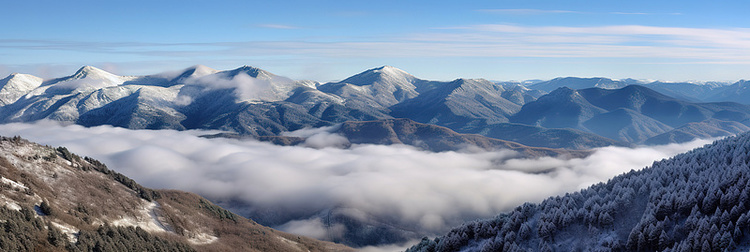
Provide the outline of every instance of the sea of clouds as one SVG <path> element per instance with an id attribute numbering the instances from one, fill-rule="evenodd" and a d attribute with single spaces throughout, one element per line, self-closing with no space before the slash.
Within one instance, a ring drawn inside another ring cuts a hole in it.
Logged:
<path id="1" fill-rule="evenodd" d="M 0 125 L 0 136 L 19 136 L 45 145 L 64 146 L 75 153 L 103 161 L 109 168 L 129 176 L 147 187 L 178 189 L 197 193 L 244 215 L 257 216 L 267 224 L 289 232 L 325 239 L 335 238 L 345 232 L 345 227 L 328 227 L 318 213 L 337 208 L 351 212 L 352 217 L 388 220 L 392 225 L 412 228 L 422 234 L 440 234 L 467 220 L 492 217 L 526 202 L 539 202 L 548 197 L 576 191 L 630 170 L 643 168 L 658 160 L 707 144 L 710 140 L 698 140 L 687 143 L 632 148 L 614 147 L 598 148 L 587 158 L 561 159 L 548 157 L 532 159 L 519 158 L 511 151 L 466 151 L 433 153 L 402 145 L 354 145 L 343 150 L 341 137 L 328 135 L 326 130 L 297 132 L 315 141 L 307 146 L 279 146 L 253 140 L 207 139 L 198 136 L 216 132 L 204 131 L 136 130 L 103 126 L 89 128 L 45 121 L 31 124 L 16 123 Z"/>

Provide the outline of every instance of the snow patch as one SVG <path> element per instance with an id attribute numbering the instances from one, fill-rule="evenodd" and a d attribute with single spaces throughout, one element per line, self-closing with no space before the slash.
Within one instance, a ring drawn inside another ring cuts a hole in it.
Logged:
<path id="1" fill-rule="evenodd" d="M 15 201 L 8 198 L 3 195 L 0 195 L 0 202 L 6 207 L 13 210 L 19 211 L 21 210 L 21 206 Z"/>
<path id="2" fill-rule="evenodd" d="M 283 242 L 290 245 L 295 248 L 298 250 L 296 251 L 304 251 L 299 247 L 299 243 L 285 238 L 280 236 L 277 236 L 277 238 L 281 240 Z M 308 252 L 310 251 L 308 250 L 307 250 Z"/>
<path id="3" fill-rule="evenodd" d="M 13 188 L 24 189 L 24 190 L 29 188 L 22 184 L 4 177 L 3 176 L 0 180 L 2 183 L 10 185 Z"/>
<path id="4" fill-rule="evenodd" d="M 203 245 L 212 243 L 218 240 L 218 237 L 212 235 L 207 233 L 195 233 L 190 235 L 190 238 L 186 239 L 191 243 L 197 245 Z"/>
<path id="5" fill-rule="evenodd" d="M 156 211 L 159 209 L 159 204 L 155 202 L 148 202 L 142 205 L 144 206 L 135 213 L 138 216 L 124 216 L 119 219 L 110 221 L 112 225 L 117 226 L 136 226 L 141 228 L 146 231 L 151 232 L 167 232 L 171 230 L 159 220 L 159 216 Z"/>
<path id="6" fill-rule="evenodd" d="M 66 224 L 63 224 L 55 222 L 51 222 L 52 226 L 53 226 L 58 229 L 67 236 L 68 240 L 72 243 L 77 242 L 77 236 L 79 231 L 74 227 L 70 225 Z"/>

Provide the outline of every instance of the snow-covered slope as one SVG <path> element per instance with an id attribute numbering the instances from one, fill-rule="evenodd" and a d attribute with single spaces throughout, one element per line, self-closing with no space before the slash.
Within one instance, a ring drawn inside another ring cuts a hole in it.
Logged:
<path id="1" fill-rule="evenodd" d="M 0 106 L 2 106 L 13 103 L 33 90 L 41 85 L 43 81 L 43 79 L 32 75 L 15 73 L 1 80 L 0 81 Z"/>
<path id="2" fill-rule="evenodd" d="M 84 66 L 71 76 L 50 80 L 43 83 L 44 93 L 50 93 L 63 94 L 71 92 L 85 92 L 107 87 L 117 86 L 132 78 L 122 77 L 91 66 Z"/>
<path id="3" fill-rule="evenodd" d="M 467 223 L 434 240 L 425 238 L 417 245 L 406 251 L 420 251 L 747 251 L 750 246 L 750 169 L 749 164 L 750 132 L 736 137 L 731 137 L 667 160 L 655 162 L 652 166 L 639 171 L 633 171 L 580 191 L 550 198 L 538 204 L 525 204 L 510 212 L 501 214 L 495 218 Z"/>
<path id="4" fill-rule="evenodd" d="M 429 82 L 417 78 L 400 69 L 389 66 L 384 66 L 377 68 L 373 68 L 336 83 L 327 83 L 319 87 L 321 91 L 337 95 L 352 102 L 358 102 L 368 106 L 386 108 L 405 100 L 416 97 L 419 94 L 418 89 L 424 89 L 428 88 Z"/>

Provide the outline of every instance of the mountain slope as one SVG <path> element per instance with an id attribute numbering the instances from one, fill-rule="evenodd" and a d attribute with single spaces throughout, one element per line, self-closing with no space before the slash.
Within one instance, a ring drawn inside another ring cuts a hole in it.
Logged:
<path id="1" fill-rule="evenodd" d="M 20 74 L 14 73 L 5 78 L 0 81 L 0 106 L 2 106 L 13 103 L 23 96 L 27 94 L 34 89 L 38 87 L 43 83 L 43 79 L 35 76 L 24 74 Z"/>
<path id="2" fill-rule="evenodd" d="M 432 151 L 454 151 L 473 146 L 488 150 L 495 150 L 508 149 L 520 152 L 527 157 L 557 156 L 576 157 L 586 156 L 588 152 L 525 146 L 514 142 L 490 138 L 484 136 L 472 134 L 460 134 L 447 128 L 433 125 L 420 123 L 407 119 L 388 119 L 376 121 L 352 121 L 344 123 L 333 132 L 346 137 L 350 143 L 357 144 L 406 144 Z"/>
<path id="3" fill-rule="evenodd" d="M 632 80 L 619 81 L 605 78 L 587 78 L 567 77 L 562 78 L 557 78 L 547 81 L 535 83 L 529 86 L 530 88 L 549 92 L 562 87 L 567 87 L 573 89 L 597 88 L 610 89 L 616 89 L 624 87 L 631 84 L 636 84 L 636 82 Z"/>
<path id="4" fill-rule="evenodd" d="M 338 135 L 346 139 L 346 142 L 338 147 L 349 147 L 353 144 L 371 144 L 386 145 L 401 144 L 413 146 L 423 150 L 435 152 L 473 150 L 477 148 L 488 151 L 511 150 L 519 152 L 525 158 L 536 158 L 546 156 L 553 156 L 567 158 L 584 157 L 591 153 L 583 148 L 560 148 L 534 147 L 526 146 L 515 142 L 492 138 L 476 134 L 462 134 L 445 127 L 415 122 L 409 119 L 402 118 L 400 119 L 388 119 L 368 121 L 348 121 L 329 128 L 325 133 Z M 312 136 L 294 136 L 294 134 L 287 134 L 280 136 L 269 136 L 255 137 L 256 140 L 270 142 L 282 146 L 306 145 Z M 236 139 L 248 138 L 234 133 L 220 133 L 201 136 L 208 138 L 215 138 L 220 137 Z M 624 143 L 611 143 L 612 141 L 600 146 L 619 145 Z"/>
<path id="5" fill-rule="evenodd" d="M 664 133 L 673 129 L 673 128 L 656 120 L 629 109 L 625 108 L 619 108 L 609 112 L 597 115 L 584 122 L 584 126 L 589 130 L 601 136 L 626 142 L 637 143 L 645 141 L 648 137 Z"/>
<path id="6" fill-rule="evenodd" d="M 722 86 L 726 86 L 726 83 L 715 82 L 701 83 L 671 82 L 661 82 L 657 81 L 643 85 L 649 88 L 665 95 L 687 101 L 694 102 L 726 101 L 729 100 L 712 100 L 708 98 L 718 90 L 722 89 Z"/>
<path id="7" fill-rule="evenodd" d="M 515 142 L 525 145 L 530 146 L 550 148 L 562 148 L 566 149 L 581 150 L 609 146 L 630 146 L 631 144 L 604 137 L 591 133 L 573 129 L 548 128 L 512 123 L 501 123 L 499 124 L 494 124 L 473 128 L 466 131 L 466 133 L 478 134 L 489 137 L 499 139 Z"/>
<path id="8" fill-rule="evenodd" d="M 520 110 L 520 106 L 502 97 L 502 93 L 506 91 L 500 86 L 485 80 L 459 79 L 448 83 L 438 84 L 431 90 L 420 93 L 417 97 L 402 102 L 391 107 L 391 115 L 398 118 L 409 118 L 418 122 L 434 124 L 445 126 L 458 131 L 467 126 L 474 125 L 482 125 L 507 122 L 509 116 Z"/>
<path id="9" fill-rule="evenodd" d="M 409 74 L 402 70 L 389 66 L 384 66 L 376 68 L 370 69 L 339 82 L 322 84 L 318 89 L 324 92 L 334 94 L 346 99 L 350 102 L 355 102 L 362 106 L 366 106 L 382 108 L 386 108 L 405 100 L 416 97 L 419 93 L 418 90 L 424 89 L 429 86 L 429 81 L 419 79 Z"/>
<path id="10" fill-rule="evenodd" d="M 530 89 L 520 84 L 505 83 L 501 85 L 505 91 L 501 93 L 501 96 L 507 100 L 519 105 L 523 106 L 525 104 L 534 101 L 546 93 L 539 90 Z"/>
<path id="11" fill-rule="evenodd" d="M 750 131 L 750 127 L 740 123 L 731 121 L 725 121 L 714 119 L 710 119 L 699 122 L 689 123 L 662 134 L 657 135 L 646 140 L 644 143 L 649 144 L 665 144 L 677 142 L 684 142 L 699 138 L 707 138 L 729 136 L 745 132 Z"/>
<path id="12" fill-rule="evenodd" d="M 731 137 L 667 160 L 656 162 L 650 167 L 639 171 L 632 171 L 578 192 L 550 198 L 538 204 L 527 203 L 508 213 L 501 214 L 493 219 L 467 223 L 444 236 L 431 240 L 426 238 L 407 251 L 513 251 L 521 250 L 550 251 L 560 250 L 678 251 L 745 251 L 750 247 L 750 168 L 747 162 L 750 158 L 750 133 Z"/>
<path id="13" fill-rule="evenodd" d="M 641 85 L 631 85 L 618 89 L 609 89 L 593 88 L 574 90 L 562 87 L 523 106 L 521 111 L 511 117 L 511 122 L 553 128 L 571 128 L 597 134 L 604 137 L 635 143 L 643 143 L 648 139 L 684 126 L 709 120 L 715 120 L 746 124 L 750 118 L 750 106 L 731 102 L 711 103 L 692 103 L 666 96 Z M 728 132 L 738 132 L 741 127 L 733 124 L 714 124 L 710 126 L 719 130 L 706 130 L 699 134 L 695 129 L 689 134 L 680 133 L 681 137 L 667 137 L 662 140 L 677 141 L 689 141 L 698 136 L 716 137 L 726 136 Z"/>
<path id="14" fill-rule="evenodd" d="M 748 108 L 739 104 L 725 103 L 692 103 L 683 101 L 666 96 L 640 85 L 633 85 L 614 90 L 592 89 L 585 89 L 580 91 L 583 96 L 593 104 L 609 111 L 618 108 L 625 108 L 636 111 L 670 126 L 675 127 L 691 122 L 701 121 L 713 117 L 714 113 L 721 111 L 733 111 L 743 113 L 748 113 Z"/>
<path id="15" fill-rule="evenodd" d="M 5 188 L 0 193 L 0 214 L 4 216 L 22 216 L 23 222 L 4 222 L 6 239 L 0 245 L 6 251 L 31 251 L 46 248 L 50 250 L 99 251 L 127 250 L 218 251 L 351 251 L 346 247 L 285 233 L 261 226 L 221 208 L 194 194 L 170 190 L 154 190 L 142 187 L 130 179 L 109 169 L 94 159 L 80 157 L 70 153 L 64 148 L 54 148 L 37 145 L 17 137 L 11 138 L 1 137 L 0 142 L 0 187 Z M 13 244 L 26 244 L 18 248 Z"/>
<path id="16" fill-rule="evenodd" d="M 605 113 L 607 111 L 592 104 L 583 96 L 577 91 L 566 87 L 562 87 L 541 97 L 535 101 L 524 105 L 521 110 L 510 118 L 511 122 L 544 127 L 549 128 L 569 128 L 583 130 L 587 130 L 583 123 L 587 120 L 599 114 Z"/>
<path id="17" fill-rule="evenodd" d="M 741 80 L 733 84 L 720 87 L 715 89 L 709 94 L 712 94 L 704 99 L 708 101 L 725 102 L 725 101 L 746 104 L 750 103 L 750 81 L 745 80 Z"/>

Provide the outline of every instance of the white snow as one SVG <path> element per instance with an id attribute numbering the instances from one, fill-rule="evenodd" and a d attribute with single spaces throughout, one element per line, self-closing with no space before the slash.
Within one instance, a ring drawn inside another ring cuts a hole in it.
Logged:
<path id="1" fill-rule="evenodd" d="M 84 66 L 75 74 L 70 79 L 91 79 L 104 81 L 104 83 L 110 84 L 114 84 L 118 85 L 124 83 L 124 78 L 105 71 L 92 66 Z"/>
<path id="2" fill-rule="evenodd" d="M 16 101 L 42 84 L 43 79 L 32 75 L 14 73 L 7 78 L 4 83 L 0 79 L 0 105 L 4 105 L 12 103 Z"/>
<path id="3" fill-rule="evenodd" d="M 285 238 L 280 236 L 277 236 L 277 238 L 281 240 L 283 242 L 288 244 L 297 249 L 297 251 L 303 251 L 299 246 L 298 248 L 299 243 Z M 307 250 L 308 252 L 310 251 L 308 250 Z"/>
<path id="4" fill-rule="evenodd" d="M 218 237 L 212 235 L 207 233 L 195 233 L 190 235 L 190 238 L 187 239 L 190 243 L 198 245 L 210 244 L 218 240 Z"/>
<path id="5" fill-rule="evenodd" d="M 21 210 L 21 206 L 16 202 L 8 198 L 3 195 L 0 195 L 0 202 L 2 202 L 2 204 L 10 209 L 18 211 Z"/>
<path id="6" fill-rule="evenodd" d="M 159 217 L 156 211 L 159 207 L 158 203 L 154 202 L 147 202 L 143 200 L 145 202 L 142 206 L 142 208 L 137 210 L 136 214 L 139 214 L 136 216 L 124 216 L 119 219 L 110 221 L 112 225 L 117 226 L 135 226 L 140 227 L 146 231 L 151 232 L 167 232 L 171 230 L 159 220 Z"/>
<path id="7" fill-rule="evenodd" d="M 57 222 L 52 221 L 54 222 L 51 222 L 52 226 L 53 226 L 58 229 L 65 234 L 68 238 L 69 242 L 73 243 L 77 241 L 77 235 L 79 231 L 74 227 L 70 225 L 66 224 L 62 224 Z"/>
<path id="8" fill-rule="evenodd" d="M 4 177 L 3 176 L 0 180 L 0 182 L 11 185 L 11 187 L 16 188 L 23 189 L 27 189 L 29 188 L 22 184 Z"/>

